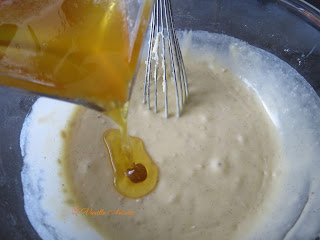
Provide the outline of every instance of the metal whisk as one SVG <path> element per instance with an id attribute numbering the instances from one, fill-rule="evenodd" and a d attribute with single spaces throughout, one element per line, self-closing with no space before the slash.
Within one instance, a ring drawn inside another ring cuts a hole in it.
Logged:
<path id="1" fill-rule="evenodd" d="M 143 103 L 147 103 L 148 110 L 150 107 L 150 88 L 152 76 L 152 72 L 153 70 L 154 88 L 154 111 L 157 113 L 158 98 L 157 100 L 158 90 L 157 83 L 161 73 L 163 78 L 162 85 L 164 94 L 165 108 L 165 117 L 168 118 L 168 78 L 173 80 L 175 89 L 175 93 L 177 113 L 177 117 L 179 117 L 183 106 L 188 96 L 188 86 L 185 68 L 179 44 L 174 26 L 171 4 L 170 0 L 156 0 L 154 4 L 150 25 L 150 36 L 148 44 L 148 49 L 146 65 L 146 70 L 144 88 Z M 160 73 L 159 69 L 159 53 L 161 47 L 161 64 L 162 68 Z M 168 54 L 169 60 L 165 59 Z M 166 67 L 168 63 L 170 67 Z"/>

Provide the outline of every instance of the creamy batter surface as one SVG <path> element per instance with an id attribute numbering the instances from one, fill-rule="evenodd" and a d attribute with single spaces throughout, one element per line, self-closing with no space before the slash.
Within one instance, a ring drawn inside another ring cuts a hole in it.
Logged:
<path id="1" fill-rule="evenodd" d="M 143 63 L 137 79 L 130 104 L 129 117 L 129 134 L 142 139 L 148 152 L 159 169 L 159 177 L 157 186 L 151 194 L 139 199 L 124 198 L 113 187 L 113 175 L 107 152 L 102 140 L 102 135 L 105 130 L 117 127 L 111 120 L 102 115 L 80 107 L 71 121 L 66 137 L 64 165 L 64 172 L 74 205 L 83 208 L 89 208 L 93 212 L 104 210 L 105 214 L 97 215 L 81 213 L 99 233 L 108 239 L 148 240 L 153 239 L 232 239 L 244 236 L 268 213 L 268 204 L 273 198 L 282 175 L 281 166 L 281 152 L 276 129 L 261 102 L 252 89 L 227 69 L 220 66 L 213 57 L 191 57 L 185 56 L 185 62 L 189 83 L 190 97 L 179 119 L 173 116 L 175 104 L 174 93 L 170 94 L 169 104 L 172 108 L 170 119 L 164 119 L 164 110 L 161 106 L 159 115 L 147 110 L 142 103 L 144 72 Z M 162 99 L 162 91 L 157 98 Z M 157 89 L 161 89 L 161 80 Z M 128 213 L 122 216 L 120 212 Z"/>

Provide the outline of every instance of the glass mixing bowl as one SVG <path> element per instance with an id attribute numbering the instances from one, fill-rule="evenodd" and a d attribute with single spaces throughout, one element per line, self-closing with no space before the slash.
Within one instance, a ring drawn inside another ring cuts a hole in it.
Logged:
<path id="1" fill-rule="evenodd" d="M 290 65 L 307 80 L 320 97 L 320 11 L 303 1 L 293 0 L 244 0 L 240 1 L 232 0 L 174 0 L 172 4 L 175 23 L 177 29 L 186 30 L 200 30 L 228 35 L 240 39 L 275 55 Z M 19 144 L 19 137 L 23 122 L 37 96 L 28 94 L 0 89 L 0 102 L 1 106 L 0 117 L 0 187 L 1 191 L 0 198 L 0 239 L 11 239 L 15 240 L 26 239 L 40 239 L 32 227 L 25 213 L 23 199 L 23 194 L 20 174 L 23 165 Z M 284 224 L 280 224 L 282 235 L 276 239 L 318 239 L 320 230 L 320 211 L 319 207 L 320 197 L 319 177 L 313 176 L 313 178 L 301 182 L 302 190 L 296 203 L 288 201 L 287 205 L 283 205 L 278 217 L 287 216 L 295 205 L 297 213 Z M 316 159 L 314 166 L 315 170 L 319 170 L 320 159 Z M 319 151 L 318 142 L 314 142 L 313 149 Z M 274 239 L 271 232 L 270 237 L 265 239 Z M 312 129 L 320 126 L 311 126 Z M 314 182 L 319 184 L 314 186 Z"/>

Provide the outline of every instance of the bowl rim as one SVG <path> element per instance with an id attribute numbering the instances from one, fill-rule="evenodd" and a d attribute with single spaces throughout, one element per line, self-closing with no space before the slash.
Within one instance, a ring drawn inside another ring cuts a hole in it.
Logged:
<path id="1" fill-rule="evenodd" d="M 318 30 L 320 31 L 320 9 L 317 8 L 304 0 L 278 0 L 279 4 L 283 5 L 291 11 L 297 15 L 301 16 L 302 17 L 314 27 Z"/>

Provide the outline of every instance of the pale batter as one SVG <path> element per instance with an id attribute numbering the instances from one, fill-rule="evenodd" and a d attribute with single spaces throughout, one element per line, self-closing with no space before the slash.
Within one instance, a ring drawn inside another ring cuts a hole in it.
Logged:
<path id="1" fill-rule="evenodd" d="M 264 202 L 271 200 L 281 175 L 281 152 L 275 128 L 262 104 L 253 91 L 240 79 L 219 65 L 212 57 L 185 57 L 185 61 L 190 87 L 190 98 L 180 119 L 172 116 L 165 120 L 162 107 L 157 115 L 146 109 L 146 105 L 141 104 L 144 75 L 144 66 L 142 66 L 133 93 L 129 113 L 129 134 L 143 139 L 147 150 L 158 167 L 160 172 L 158 185 L 152 193 L 140 199 L 130 199 L 122 197 L 113 187 L 113 175 L 105 147 L 102 141 L 102 133 L 109 128 L 117 127 L 111 120 L 91 110 L 81 109 L 72 120 L 66 150 L 65 166 L 69 184 L 74 195 L 74 205 L 83 208 L 90 208 L 94 211 L 105 210 L 106 214 L 97 216 L 86 216 L 90 223 L 107 239 L 129 239 L 133 240 L 152 239 L 231 239 L 244 234 L 254 227 L 259 218 L 268 211 Z M 124 212 L 133 211 L 134 215 L 121 216 L 108 214 L 108 210 L 117 210 L 119 207 Z M 169 103 L 173 116 L 175 103 L 174 94 L 170 93 Z M 159 93 L 160 100 L 163 93 Z M 158 87 L 161 89 L 161 80 Z"/>
<path id="2" fill-rule="evenodd" d="M 82 109 L 75 118 L 71 116 L 78 107 L 68 103 L 45 98 L 38 99 L 25 121 L 21 132 L 20 143 L 24 164 L 21 175 L 23 187 L 25 210 L 32 225 L 41 238 L 47 240 L 100 240 L 104 237 L 130 239 L 235 239 L 242 234 L 246 240 L 276 240 L 313 239 L 319 235 L 320 169 L 320 129 L 320 99 L 305 79 L 286 63 L 273 55 L 239 40 L 228 36 L 199 31 L 191 33 L 179 33 L 189 78 L 191 95 L 180 119 L 172 116 L 167 120 L 163 119 L 163 109 L 156 116 L 142 105 L 142 95 L 137 92 L 142 89 L 141 77 L 136 84 L 130 111 L 130 133 L 142 138 L 150 154 L 160 169 L 159 184 L 150 195 L 138 200 L 122 198 L 113 188 L 111 170 L 102 138 L 102 132 L 114 124 L 97 113 Z M 68 131 L 67 124 L 70 119 L 76 120 L 71 130 L 71 137 L 76 139 L 68 152 L 72 154 L 69 164 L 75 166 L 68 173 L 76 174 L 78 182 L 66 181 L 61 154 Z M 126 212 L 130 215 L 90 216 L 73 214 L 76 207 L 81 205 L 94 211 L 106 210 Z M 170 114 L 175 115 L 175 102 L 170 102 Z M 162 103 L 162 92 L 159 91 L 158 103 Z M 281 157 L 277 139 L 279 134 Z M 78 195 L 71 194 L 75 189 Z M 145 66 L 141 64 L 142 73 Z"/>

